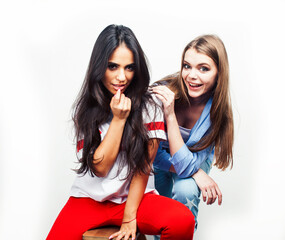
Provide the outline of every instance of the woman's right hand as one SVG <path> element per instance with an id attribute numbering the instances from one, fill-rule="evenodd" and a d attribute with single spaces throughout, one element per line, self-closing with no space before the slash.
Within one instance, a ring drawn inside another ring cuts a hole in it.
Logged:
<path id="1" fill-rule="evenodd" d="M 132 240 L 135 240 L 136 236 L 137 224 L 136 218 L 135 220 L 129 222 L 123 223 L 122 224 L 120 229 L 121 230 L 113 234 L 109 237 L 109 239 L 118 240 L 127 240 L 131 237 Z"/>
<path id="2" fill-rule="evenodd" d="M 131 108 L 131 99 L 127 97 L 122 93 L 121 92 L 120 88 L 112 98 L 110 103 L 110 107 L 113 114 L 113 118 L 120 120 L 125 120 L 128 118 Z"/>
<path id="3" fill-rule="evenodd" d="M 175 95 L 168 87 L 164 86 L 154 86 L 156 87 L 152 87 L 152 91 L 156 94 L 156 97 L 162 101 L 164 110 L 165 118 L 167 118 L 171 116 L 175 116 L 174 106 L 175 100 Z"/>
<path id="4" fill-rule="evenodd" d="M 164 86 L 154 86 L 156 87 L 152 87 L 152 92 L 156 94 L 156 97 L 162 101 L 165 120 L 167 125 L 167 132 L 170 150 L 170 155 L 173 156 L 184 144 L 184 142 L 181 136 L 178 123 L 176 116 L 174 107 L 175 103 L 175 93 L 171 91 L 168 87 Z"/>

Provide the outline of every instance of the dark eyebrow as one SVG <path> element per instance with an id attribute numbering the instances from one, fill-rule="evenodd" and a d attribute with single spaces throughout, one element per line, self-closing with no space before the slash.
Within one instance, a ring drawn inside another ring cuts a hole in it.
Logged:
<path id="1" fill-rule="evenodd" d="M 114 62 L 109 61 L 108 64 L 113 64 L 117 66 L 119 66 L 119 64 Z M 135 63 L 132 63 L 125 66 L 130 66 L 134 67 L 135 65 Z"/>

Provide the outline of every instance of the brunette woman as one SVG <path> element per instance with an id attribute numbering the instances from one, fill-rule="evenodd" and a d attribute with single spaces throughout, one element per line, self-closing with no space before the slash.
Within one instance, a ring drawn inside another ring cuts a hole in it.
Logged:
<path id="1" fill-rule="evenodd" d="M 84 232 L 89 229 L 107 225 L 119 225 L 121 230 L 109 238 L 118 239 L 135 239 L 137 228 L 143 233 L 152 235 L 161 234 L 161 239 L 192 239 L 195 225 L 193 214 L 184 205 L 176 201 L 156 194 L 152 169 L 152 164 L 158 148 L 160 140 L 166 139 L 163 114 L 155 100 L 147 90 L 149 85 L 149 74 L 145 56 L 133 32 L 125 26 L 110 25 L 102 31 L 95 43 L 84 83 L 75 104 L 74 114 L 73 118 L 76 130 L 77 148 L 80 164 L 77 177 L 71 189 L 71 196 L 56 220 L 47 238 L 49 240 L 67 239 L 72 240 L 80 240 Z M 167 207 L 168 211 L 164 211 Z"/>

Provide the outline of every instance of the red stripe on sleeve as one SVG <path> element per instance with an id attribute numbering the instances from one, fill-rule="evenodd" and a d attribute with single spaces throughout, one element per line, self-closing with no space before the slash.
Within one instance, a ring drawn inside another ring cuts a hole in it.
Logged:
<path id="1" fill-rule="evenodd" d="M 153 122 L 149 123 L 145 124 L 145 125 L 148 130 L 148 131 L 157 130 L 164 130 L 165 132 L 165 126 L 164 122 Z"/>
<path id="2" fill-rule="evenodd" d="M 83 148 L 84 144 L 84 139 L 82 139 L 78 141 L 77 144 L 77 152 L 78 152 Z M 99 131 L 100 135 L 102 133 L 100 129 Z"/>
<path id="3" fill-rule="evenodd" d="M 77 142 L 77 152 L 78 152 L 83 148 L 84 144 L 84 140 L 83 139 Z"/>

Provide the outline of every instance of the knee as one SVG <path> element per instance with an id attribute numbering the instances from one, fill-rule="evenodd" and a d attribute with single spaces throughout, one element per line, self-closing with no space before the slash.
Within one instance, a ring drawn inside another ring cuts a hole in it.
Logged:
<path id="1" fill-rule="evenodd" d="M 174 186 L 173 193 L 173 199 L 174 199 L 182 203 L 191 210 L 191 211 L 195 217 L 195 220 L 197 220 L 198 210 L 199 205 L 200 201 L 200 191 L 194 179 L 190 178 L 188 179 L 182 179 L 176 182 Z"/>
<path id="2" fill-rule="evenodd" d="M 185 209 L 183 216 L 180 215 L 179 218 L 174 219 L 170 222 L 162 235 L 167 235 L 169 239 L 174 239 L 178 240 L 183 239 L 192 239 L 193 237 L 195 225 L 195 222 L 194 217 L 190 210 L 186 208 Z"/>
<path id="3" fill-rule="evenodd" d="M 187 212 L 189 213 L 187 217 L 185 218 L 183 223 L 179 226 L 179 231 L 181 232 L 181 236 L 185 238 L 185 236 L 191 236 L 193 237 L 195 227 L 196 221 L 195 223 L 195 218 L 192 212 L 191 211 Z"/>
<path id="4" fill-rule="evenodd" d="M 175 181 L 173 189 L 173 198 L 183 203 L 186 201 L 186 198 L 191 201 L 194 200 L 198 200 L 200 196 L 200 191 L 194 179 L 193 178 L 190 178 L 186 179 L 180 179 L 177 181 Z"/>

